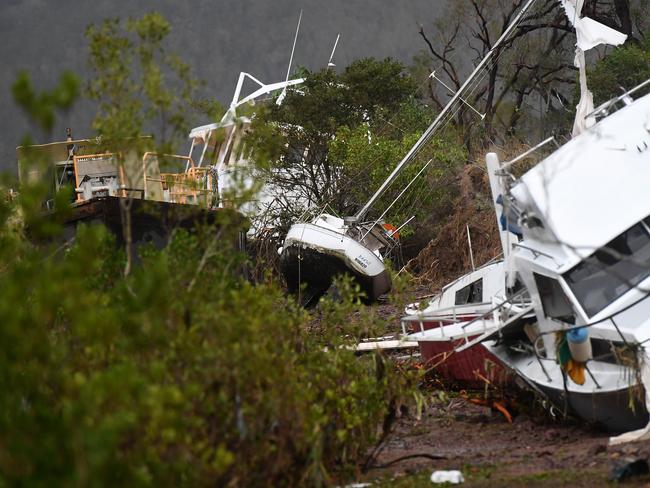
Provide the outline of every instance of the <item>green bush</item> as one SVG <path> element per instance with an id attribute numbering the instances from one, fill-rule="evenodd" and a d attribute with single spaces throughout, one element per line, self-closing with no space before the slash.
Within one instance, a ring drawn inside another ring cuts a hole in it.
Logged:
<path id="1" fill-rule="evenodd" d="M 191 232 L 176 230 L 165 249 L 140 248 L 138 267 L 102 225 L 79 227 L 72 242 L 62 244 L 61 224 L 70 217 L 70 194 L 55 195 L 55 213 L 43 214 L 41 203 L 51 195 L 50 186 L 42 182 L 21 187 L 18 199 L 0 187 L 0 485 L 55 486 L 164 486 L 285 486 L 333 484 L 358 468 L 401 402 L 414 392 L 417 374 L 403 373 L 379 354 L 357 358 L 349 347 L 361 334 L 371 334 L 383 325 L 370 310 L 359 310 L 358 289 L 348 280 L 339 282 L 341 301 L 322 301 L 316 316 L 309 315 L 271 283 L 250 284 L 241 272 L 245 257 L 234 248 L 242 219 L 220 219 L 220 229 L 198 226 Z M 161 42 L 170 26 L 153 13 L 124 26 L 116 20 L 88 28 L 94 77 L 89 91 L 100 103 L 94 127 L 125 154 L 137 148 L 143 123 L 161 116 L 179 131 L 183 121 L 176 109 L 192 85 L 186 68 L 164 53 Z M 55 111 L 67 108 L 68 98 L 56 95 L 61 88 L 40 94 L 33 91 L 27 76 L 13 90 L 30 119 L 46 131 Z M 182 97 L 159 76 L 170 65 L 175 68 Z M 144 100 L 138 96 L 140 86 L 145 88 Z M 77 85 L 61 80 L 60 87 Z"/>
<path id="2" fill-rule="evenodd" d="M 596 105 L 600 104 L 612 98 L 622 94 L 624 89 L 629 90 L 650 78 L 650 36 L 646 36 L 639 44 L 629 41 L 624 45 L 614 49 L 610 54 L 596 64 L 593 72 L 588 73 L 589 85 L 593 92 Z M 638 97 L 640 93 L 635 93 L 634 98 Z M 647 88 L 641 93 L 648 93 Z"/>
<path id="3" fill-rule="evenodd" d="M 357 358 L 348 348 L 358 334 L 373 332 L 372 312 L 359 312 L 351 323 L 349 316 L 358 308 L 353 285 L 345 280 L 340 286 L 343 302 L 323 302 L 318 310 L 318 329 L 314 331 L 313 318 L 269 284 L 251 285 L 238 272 L 243 257 L 231 248 L 226 226 L 217 242 L 213 231 L 176 232 L 170 245 L 162 251 L 150 249 L 141 252 L 143 263 L 123 278 L 124 255 L 102 225 L 81 227 L 72 246 L 63 249 L 27 242 L 15 220 L 23 201 L 3 202 L 0 206 L 0 426 L 0 485 L 184 485 L 283 486 L 331 484 L 355 469 L 377 437 L 382 422 L 411 391 L 417 377 L 396 371 L 381 354 Z"/>

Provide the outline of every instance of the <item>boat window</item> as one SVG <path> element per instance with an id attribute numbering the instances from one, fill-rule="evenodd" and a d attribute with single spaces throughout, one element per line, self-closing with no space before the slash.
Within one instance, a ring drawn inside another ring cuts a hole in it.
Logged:
<path id="1" fill-rule="evenodd" d="M 563 275 L 587 314 L 592 316 L 620 297 L 650 275 L 650 236 L 644 226 L 640 223 L 627 230 Z"/>
<path id="2" fill-rule="evenodd" d="M 455 295 L 455 305 L 462 305 L 472 303 L 481 303 L 483 298 L 482 289 L 482 278 L 477 280 L 457 291 Z"/>
<path id="3" fill-rule="evenodd" d="M 522 281 L 518 272 L 516 275 L 514 286 L 507 288 L 507 296 L 511 297 L 520 293 L 521 293 L 519 300 L 530 300 L 530 295 L 528 291 Z"/>
<path id="4" fill-rule="evenodd" d="M 545 276 L 534 273 L 534 276 L 542 304 L 545 316 L 571 324 L 575 324 L 575 312 L 569 300 L 561 286 L 558 280 Z"/>

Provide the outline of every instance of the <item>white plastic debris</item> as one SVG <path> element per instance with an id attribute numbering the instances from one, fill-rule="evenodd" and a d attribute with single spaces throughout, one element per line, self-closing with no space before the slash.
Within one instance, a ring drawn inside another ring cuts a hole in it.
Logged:
<path id="1" fill-rule="evenodd" d="M 444 483 L 459 484 L 464 482 L 464 478 L 461 472 L 457 470 L 439 470 L 433 472 L 431 476 L 431 482 L 439 484 Z"/>

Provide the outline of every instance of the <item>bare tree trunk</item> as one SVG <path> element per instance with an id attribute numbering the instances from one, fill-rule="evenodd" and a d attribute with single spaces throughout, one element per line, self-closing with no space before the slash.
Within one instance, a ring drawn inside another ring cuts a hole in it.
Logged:
<path id="1" fill-rule="evenodd" d="M 121 198 L 119 199 L 122 228 L 122 232 L 125 244 L 126 262 L 124 270 L 124 277 L 129 276 L 132 268 L 133 257 L 132 254 L 132 216 L 131 211 L 133 200 L 127 196 L 125 191 Z"/>
<path id="2" fill-rule="evenodd" d="M 616 13 L 618 17 L 620 23 L 621 31 L 628 36 L 632 37 L 632 23 L 630 13 L 630 9 L 629 0 L 614 0 L 614 4 Z"/>

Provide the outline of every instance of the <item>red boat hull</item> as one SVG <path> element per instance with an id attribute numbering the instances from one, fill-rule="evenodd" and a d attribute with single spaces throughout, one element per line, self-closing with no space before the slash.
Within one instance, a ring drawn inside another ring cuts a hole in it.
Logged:
<path id="1" fill-rule="evenodd" d="M 461 352 L 452 352 L 465 342 L 465 338 L 447 341 L 422 341 L 418 343 L 426 369 L 432 368 L 446 381 L 465 387 L 479 387 L 484 385 L 486 380 L 493 384 L 502 385 L 508 383 L 511 376 L 496 356 L 492 355 L 481 343 Z M 438 328 L 459 321 L 470 321 L 476 318 L 474 314 L 452 318 L 442 318 L 434 320 L 424 320 L 420 323 L 414 323 L 413 332 Z M 476 336 L 469 336 L 469 340 L 473 340 Z"/>
<path id="2" fill-rule="evenodd" d="M 419 342 L 420 351 L 426 368 L 433 368 L 444 380 L 467 387 L 474 387 L 483 386 L 487 380 L 494 384 L 504 384 L 508 382 L 508 372 L 496 357 L 480 344 L 461 352 L 453 352 L 454 348 L 461 346 L 465 339 L 451 341 L 434 341 Z"/>

